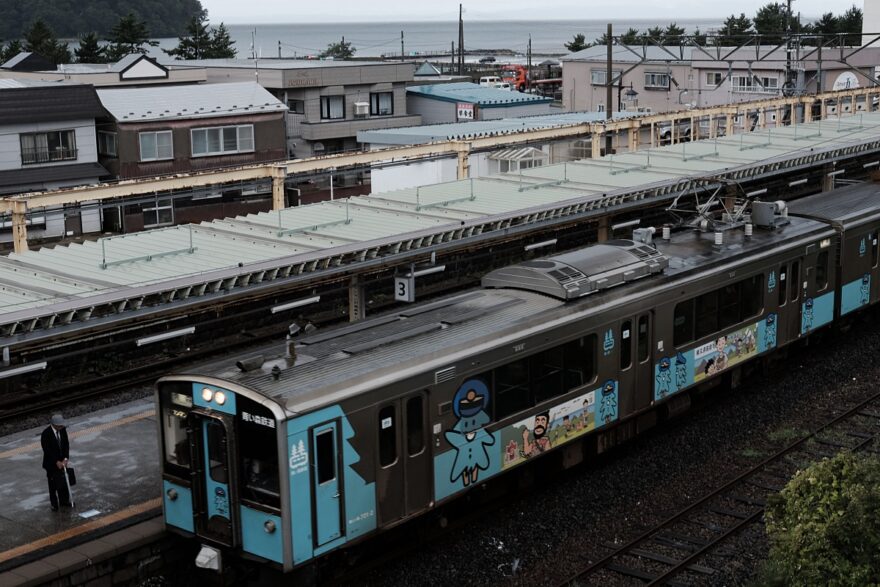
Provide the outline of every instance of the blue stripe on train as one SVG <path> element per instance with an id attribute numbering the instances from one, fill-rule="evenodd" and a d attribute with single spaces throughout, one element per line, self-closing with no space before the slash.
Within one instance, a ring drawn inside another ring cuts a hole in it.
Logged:
<path id="1" fill-rule="evenodd" d="M 166 523 L 192 533 L 194 532 L 193 517 L 192 494 L 190 489 L 166 480 L 163 480 L 163 497 L 165 517 Z M 170 489 L 176 491 L 177 496 L 175 500 L 171 500 L 169 496 Z"/>
<path id="2" fill-rule="evenodd" d="M 870 299 L 871 283 L 871 277 L 868 272 L 860 278 L 843 285 L 841 293 L 841 303 L 840 314 L 844 315 L 855 310 L 867 305 Z"/>
<path id="3" fill-rule="evenodd" d="M 240 506 L 240 515 L 242 534 L 242 547 L 244 551 L 279 563 L 283 563 L 283 546 L 281 518 L 277 516 L 243 506 Z M 273 523 L 267 529 L 267 522 Z"/>

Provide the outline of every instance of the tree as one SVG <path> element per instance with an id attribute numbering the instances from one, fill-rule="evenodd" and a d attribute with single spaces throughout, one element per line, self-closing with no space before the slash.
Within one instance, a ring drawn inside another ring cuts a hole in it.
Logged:
<path id="1" fill-rule="evenodd" d="M 589 47 L 586 41 L 584 34 L 579 33 L 574 36 L 572 41 L 564 44 L 566 49 L 571 52 L 576 52 L 580 51 Z"/>
<path id="2" fill-rule="evenodd" d="M 19 54 L 23 49 L 21 42 L 16 39 L 9 42 L 0 52 L 0 63 L 4 63 Z"/>
<path id="3" fill-rule="evenodd" d="M 842 452 L 834 458 L 821 461 L 798 473 L 779 494 L 769 499 L 765 519 L 771 547 L 768 563 L 758 584 L 797 586 L 828 585 L 838 586 L 876 584 L 880 571 L 880 459 Z"/>
<path id="4" fill-rule="evenodd" d="M 683 27 L 679 27 L 676 23 L 670 23 L 667 27 L 662 36 L 664 45 L 681 45 L 681 37 L 687 32 Z"/>
<path id="5" fill-rule="evenodd" d="M 237 51 L 234 47 L 235 42 L 231 39 L 229 31 L 221 21 L 219 26 L 212 31 L 211 44 L 211 58 L 233 58 L 237 56 Z"/>
<path id="6" fill-rule="evenodd" d="M 606 45 L 610 44 L 609 43 L 607 32 L 604 32 L 600 37 L 596 39 L 589 45 L 588 46 Z"/>
<path id="7" fill-rule="evenodd" d="M 760 8 L 756 14 L 753 22 L 756 32 L 762 36 L 762 42 L 767 43 L 782 43 L 784 39 L 784 34 L 790 25 L 791 32 L 798 32 L 800 28 L 798 21 L 793 14 L 790 19 L 786 5 L 776 2 L 772 2 Z"/>
<path id="8" fill-rule="evenodd" d="M 50 60 L 55 64 L 69 63 L 71 60 L 71 54 L 68 48 L 68 44 L 59 42 L 53 30 L 42 19 L 38 18 L 31 25 L 24 33 L 24 46 L 26 51 L 37 53 Z"/>
<path id="9" fill-rule="evenodd" d="M 642 34 L 642 41 L 646 44 L 661 45 L 663 44 L 664 28 L 657 26 L 650 28 Z"/>
<path id="10" fill-rule="evenodd" d="M 178 39 L 178 44 L 174 49 L 168 50 L 162 49 L 168 55 L 183 60 L 209 58 L 206 54 L 211 52 L 211 35 L 208 29 L 207 18 L 207 11 L 203 9 L 199 14 L 191 18 L 187 26 L 185 34 Z"/>
<path id="11" fill-rule="evenodd" d="M 353 46 L 351 42 L 347 42 L 343 39 L 337 43 L 330 43 L 325 51 L 324 51 L 318 56 L 322 59 L 333 58 L 331 59 L 341 60 L 350 59 L 354 54 L 356 50 Z"/>
<path id="12" fill-rule="evenodd" d="M 108 58 L 112 61 L 117 61 L 126 55 L 133 53 L 147 54 L 149 46 L 157 46 L 159 42 L 150 40 L 150 34 L 145 22 L 140 20 L 131 12 L 119 20 L 113 27 L 107 40 L 110 44 L 107 48 Z"/>
<path id="13" fill-rule="evenodd" d="M 622 45 L 634 45 L 639 43 L 639 38 L 640 38 L 638 29 L 633 28 L 629 28 L 624 34 L 619 37 L 619 43 Z"/>
<path id="14" fill-rule="evenodd" d="M 698 46 L 706 46 L 708 43 L 706 34 L 701 32 L 698 27 L 693 34 L 693 43 Z"/>
<path id="15" fill-rule="evenodd" d="M 747 18 L 743 12 L 739 16 L 731 15 L 727 18 L 718 34 L 714 39 L 716 45 L 721 46 L 733 46 L 742 43 L 746 35 L 753 34 L 752 26 L 753 26 L 751 19 Z"/>
<path id="16" fill-rule="evenodd" d="M 77 62 L 82 63 L 107 63 L 107 58 L 105 48 L 101 46 L 96 32 L 90 32 L 83 35 L 79 38 L 79 47 L 74 50 Z"/>
<path id="17" fill-rule="evenodd" d="M 861 44 L 861 36 L 863 20 L 863 11 L 854 5 L 838 18 L 838 28 L 837 32 L 843 34 L 843 41 L 846 46 L 856 46 Z"/>

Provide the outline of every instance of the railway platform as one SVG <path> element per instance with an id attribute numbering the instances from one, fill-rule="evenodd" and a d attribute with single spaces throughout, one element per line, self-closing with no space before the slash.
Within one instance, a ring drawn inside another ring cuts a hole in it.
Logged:
<path id="1" fill-rule="evenodd" d="M 0 439 L 0 529 L 0 585 L 36 585 L 51 582 L 78 572 L 87 578 L 100 574 L 97 568 L 102 562 L 163 539 L 164 531 L 159 514 L 161 506 L 157 452 L 155 409 L 151 400 L 144 399 L 78 417 L 68 418 L 68 433 L 71 445 L 70 464 L 76 469 L 77 485 L 73 488 L 75 507 L 52 511 L 49 504 L 46 477 L 41 465 L 40 434 L 44 427 L 32 428 Z M 120 570 L 120 565 L 105 566 L 104 570 Z"/>

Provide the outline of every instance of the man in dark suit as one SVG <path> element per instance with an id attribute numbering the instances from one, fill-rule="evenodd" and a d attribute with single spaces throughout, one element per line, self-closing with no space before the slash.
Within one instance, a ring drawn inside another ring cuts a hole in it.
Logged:
<path id="1" fill-rule="evenodd" d="M 52 510 L 57 511 L 60 505 L 68 507 L 71 505 L 67 482 L 65 478 L 66 473 L 65 469 L 69 456 L 69 442 L 64 420 L 62 414 L 56 414 L 51 417 L 51 424 L 42 432 L 41 439 L 43 454 L 43 467 L 47 473 L 50 501 Z"/>

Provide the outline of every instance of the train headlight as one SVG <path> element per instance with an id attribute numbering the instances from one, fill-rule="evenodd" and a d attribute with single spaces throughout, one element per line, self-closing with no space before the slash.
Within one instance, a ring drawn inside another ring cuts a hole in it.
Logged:
<path id="1" fill-rule="evenodd" d="M 167 495 L 170 501 L 175 501 L 178 497 L 178 493 L 175 489 L 171 488 L 167 490 Z"/>
<path id="2" fill-rule="evenodd" d="M 226 397 L 224 392 L 220 391 L 218 391 L 214 393 L 214 401 L 219 405 L 224 405 L 226 401 Z"/>
<path id="3" fill-rule="evenodd" d="M 264 529 L 266 533 L 271 534 L 275 532 L 276 528 L 274 521 L 270 520 L 269 520 L 264 523 Z"/>
<path id="4" fill-rule="evenodd" d="M 202 389 L 201 395 L 204 401 L 207 402 L 211 402 L 214 396 L 214 392 L 209 388 L 208 389 L 207 387 Z"/>

